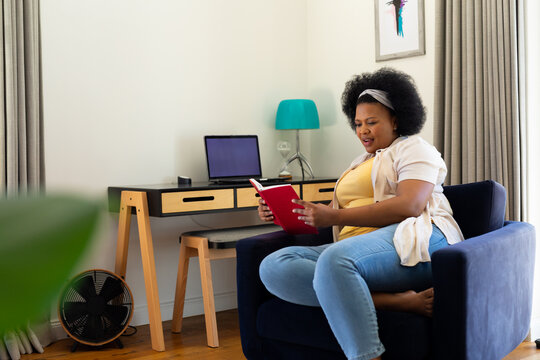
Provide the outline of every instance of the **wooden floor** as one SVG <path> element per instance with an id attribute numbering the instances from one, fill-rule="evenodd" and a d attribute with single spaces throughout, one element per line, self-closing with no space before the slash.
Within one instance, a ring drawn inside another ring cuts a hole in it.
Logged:
<path id="1" fill-rule="evenodd" d="M 179 334 L 171 334 L 171 321 L 163 322 L 166 352 L 156 352 L 151 349 L 148 325 L 137 327 L 138 331 L 134 336 L 121 336 L 124 348 L 120 349 L 111 343 L 99 348 L 96 348 L 80 345 L 74 354 L 70 351 L 74 341 L 67 339 L 59 341 L 46 348 L 44 354 L 23 355 L 22 360 L 52 359 L 107 360 L 122 360 L 133 359 L 148 360 L 169 359 L 183 357 L 187 359 L 208 360 L 228 360 L 245 359 L 242 353 L 238 326 L 237 311 L 231 310 L 217 313 L 220 348 L 210 348 L 206 346 L 206 339 L 203 315 L 183 319 L 183 332 Z M 523 343 L 503 360 L 540 360 L 540 350 L 536 350 L 534 342 Z"/>
<path id="2" fill-rule="evenodd" d="M 209 348 L 206 343 L 204 316 L 196 316 L 183 319 L 182 333 L 176 334 L 171 333 L 171 320 L 163 323 L 166 352 L 156 352 L 151 349 L 149 329 L 148 325 L 138 326 L 136 335 L 130 336 L 121 336 L 120 338 L 125 348 L 119 349 L 114 343 L 110 343 L 100 348 L 96 348 L 80 345 L 74 354 L 70 351 L 74 340 L 67 339 L 56 342 L 45 348 L 45 352 L 41 354 L 24 355 L 21 360 L 45 359 L 106 360 L 151 360 L 180 358 L 199 360 L 226 360 L 245 359 L 242 352 L 239 331 L 237 310 L 230 310 L 217 313 L 217 318 L 220 346 L 216 348 Z M 132 331 L 128 328 L 127 332 Z"/>

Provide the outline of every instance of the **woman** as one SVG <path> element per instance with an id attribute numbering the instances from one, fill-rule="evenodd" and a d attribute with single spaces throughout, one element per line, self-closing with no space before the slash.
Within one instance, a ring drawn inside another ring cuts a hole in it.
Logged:
<path id="1" fill-rule="evenodd" d="M 358 75 L 347 83 L 342 98 L 342 108 L 367 153 L 354 160 L 337 182 L 333 200 L 329 206 L 300 200 L 295 201 L 304 208 L 295 210 L 306 224 L 318 227 L 334 226 L 334 243 L 314 247 L 288 247 L 275 252 L 264 259 L 260 267 L 260 277 L 269 291 L 284 300 L 302 305 L 321 306 L 336 337 L 348 359 L 379 359 L 385 348 L 379 339 L 375 308 L 415 312 L 429 316 L 432 310 L 433 297 L 430 255 L 436 250 L 463 240 L 460 229 L 452 217 L 452 210 L 441 189 L 446 173 L 446 166 L 437 150 L 417 135 L 425 122 L 425 111 L 413 81 L 408 75 L 385 67 L 377 72 Z M 259 216 L 266 221 L 272 221 L 273 217 L 267 206 L 262 201 L 259 206 Z"/>

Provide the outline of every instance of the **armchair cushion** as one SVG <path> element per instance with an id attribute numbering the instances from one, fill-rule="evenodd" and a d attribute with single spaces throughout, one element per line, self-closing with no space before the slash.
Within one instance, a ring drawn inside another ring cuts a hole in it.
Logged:
<path id="1" fill-rule="evenodd" d="M 303 306 L 287 302 L 277 298 L 273 298 L 260 306 L 257 319 L 257 330 L 260 335 L 266 338 L 334 351 L 341 352 L 340 347 L 334 335 L 329 326 L 323 311 L 319 307 Z"/>
<path id="2" fill-rule="evenodd" d="M 299 344 L 307 347 L 335 352 L 334 359 L 345 358 L 321 308 L 297 305 L 282 300 L 274 297 L 260 306 L 257 318 L 257 332 L 262 337 L 285 343 Z M 430 351 L 430 345 L 432 334 L 432 322 L 429 318 L 409 313 L 386 311 L 377 311 L 377 318 L 379 326 L 379 335 L 383 344 L 388 344 L 384 357 L 416 360 L 426 358 Z M 284 357 L 288 359 L 293 357 Z"/>

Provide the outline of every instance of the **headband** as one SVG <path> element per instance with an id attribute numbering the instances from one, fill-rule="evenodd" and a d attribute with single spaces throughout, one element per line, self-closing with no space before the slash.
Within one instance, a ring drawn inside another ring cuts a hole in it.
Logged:
<path id="1" fill-rule="evenodd" d="M 392 104 L 388 98 L 388 92 L 380 90 L 372 89 L 365 89 L 358 97 L 359 100 L 363 95 L 369 95 L 373 97 L 376 100 L 387 107 L 395 111 L 394 106 L 393 108 Z"/>

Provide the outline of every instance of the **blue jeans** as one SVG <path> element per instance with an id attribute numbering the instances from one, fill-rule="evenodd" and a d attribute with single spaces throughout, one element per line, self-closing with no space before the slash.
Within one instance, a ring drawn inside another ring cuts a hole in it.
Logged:
<path id="1" fill-rule="evenodd" d="M 306 306 L 321 306 L 340 345 L 348 359 L 372 359 L 384 353 L 384 345 L 379 341 L 377 320 L 371 292 L 399 292 L 409 290 L 419 291 L 429 288 L 432 283 L 431 262 L 420 263 L 413 267 L 402 266 L 393 244 L 393 236 L 398 224 L 394 224 L 363 235 L 353 237 L 334 243 L 311 247 L 293 246 L 281 249 L 267 256 L 260 265 L 260 277 L 269 292 L 286 301 Z M 433 232 L 430 239 L 429 254 L 448 245 L 446 239 L 437 226 L 433 225 Z"/>

